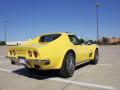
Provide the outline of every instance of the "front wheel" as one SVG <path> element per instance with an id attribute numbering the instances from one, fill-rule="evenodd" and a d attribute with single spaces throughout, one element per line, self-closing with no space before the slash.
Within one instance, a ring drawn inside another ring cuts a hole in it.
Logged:
<path id="1" fill-rule="evenodd" d="M 91 60 L 91 64 L 95 65 L 96 64 L 98 63 L 99 57 L 99 52 L 97 48 L 95 51 L 94 58 L 94 60 Z"/>
<path id="2" fill-rule="evenodd" d="M 75 70 L 75 57 L 73 53 L 72 52 L 68 52 L 68 54 L 67 52 L 64 58 L 62 66 L 60 70 L 60 75 L 65 78 L 71 77 L 73 74 Z"/>

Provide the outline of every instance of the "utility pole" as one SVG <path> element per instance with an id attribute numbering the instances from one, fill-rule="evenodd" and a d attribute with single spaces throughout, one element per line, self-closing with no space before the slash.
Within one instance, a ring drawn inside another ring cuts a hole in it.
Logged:
<path id="1" fill-rule="evenodd" d="M 5 27 L 5 44 L 7 40 L 7 35 L 6 32 L 7 34 L 6 28 L 7 30 L 7 21 L 4 21 Z"/>
<path id="2" fill-rule="evenodd" d="M 97 44 L 99 41 L 99 19 L 98 12 L 99 14 L 98 10 L 100 6 L 100 3 L 97 2 L 96 5 L 96 17 L 97 23 L 96 21 L 97 25 Z"/>

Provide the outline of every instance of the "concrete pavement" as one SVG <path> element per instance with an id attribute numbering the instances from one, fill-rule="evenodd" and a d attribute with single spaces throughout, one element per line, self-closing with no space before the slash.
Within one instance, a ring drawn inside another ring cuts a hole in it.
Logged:
<path id="1" fill-rule="evenodd" d="M 88 64 L 82 65 L 78 67 L 77 68 L 73 76 L 73 77 L 67 79 L 63 78 L 62 78 L 58 75 L 57 71 L 51 71 L 33 72 L 31 73 L 28 71 L 22 66 L 11 65 L 9 60 L 5 58 L 6 54 L 7 54 L 6 49 L 8 47 L 0 47 L 0 90 L 34 90 L 32 89 L 39 90 L 113 90 L 115 89 L 120 90 L 120 46 L 100 46 L 100 56 L 99 63 L 96 65 L 92 65 Z"/>

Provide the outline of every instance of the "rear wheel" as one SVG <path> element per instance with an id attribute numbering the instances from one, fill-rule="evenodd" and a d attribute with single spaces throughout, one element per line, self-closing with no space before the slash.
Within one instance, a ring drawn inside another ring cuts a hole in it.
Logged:
<path id="1" fill-rule="evenodd" d="M 71 52 L 70 52 L 66 53 L 66 54 L 63 61 L 62 68 L 60 70 L 60 75 L 65 78 L 71 77 L 73 74 L 75 70 L 75 57 L 73 53 Z"/>
<path id="2" fill-rule="evenodd" d="M 94 58 L 94 60 L 91 60 L 91 64 L 95 65 L 96 64 L 98 63 L 99 57 L 99 52 L 97 48 L 95 51 Z"/>

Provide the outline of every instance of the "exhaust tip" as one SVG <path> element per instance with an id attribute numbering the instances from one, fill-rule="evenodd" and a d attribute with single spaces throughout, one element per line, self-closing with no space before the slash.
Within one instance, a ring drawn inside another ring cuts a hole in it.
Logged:
<path id="1" fill-rule="evenodd" d="M 11 64 L 13 65 L 17 64 L 13 61 L 11 61 Z"/>

